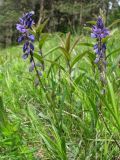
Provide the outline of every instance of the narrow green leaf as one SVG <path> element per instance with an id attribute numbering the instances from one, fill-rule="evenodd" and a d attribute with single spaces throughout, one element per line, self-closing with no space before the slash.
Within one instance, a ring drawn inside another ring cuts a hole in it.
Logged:
<path id="1" fill-rule="evenodd" d="M 120 48 L 117 49 L 108 54 L 106 57 L 107 58 L 113 54 L 114 54 L 120 51 Z"/>
<path id="2" fill-rule="evenodd" d="M 96 24 L 96 21 L 87 21 L 86 23 L 94 25 Z"/>
<path id="3" fill-rule="evenodd" d="M 65 49 L 69 54 L 70 48 L 70 38 L 71 36 L 70 31 L 68 34 L 67 32 L 65 45 Z"/>
<path id="4" fill-rule="evenodd" d="M 52 69 L 56 64 L 55 64 L 60 58 L 62 56 L 58 56 L 54 61 L 55 63 L 51 63 L 51 67 L 50 65 L 47 75 L 48 78 L 49 76 L 49 75 Z"/>
<path id="5" fill-rule="evenodd" d="M 43 62 L 43 56 L 42 58 L 39 54 L 35 53 L 34 53 L 33 57 L 34 56 L 38 61 Z"/>
<path id="6" fill-rule="evenodd" d="M 115 20 L 110 26 L 109 24 L 108 28 L 109 28 L 113 27 L 115 24 L 120 23 L 120 19 Z"/>
<path id="7" fill-rule="evenodd" d="M 64 66 L 63 68 L 60 64 L 59 64 L 54 61 L 53 61 L 43 58 L 39 55 L 35 53 L 34 52 L 34 57 L 41 62 L 46 61 L 59 67 L 65 72 Z"/>
<path id="8" fill-rule="evenodd" d="M 40 40 L 39 43 L 39 49 L 42 49 L 42 45 L 43 46 L 45 42 L 48 37 L 48 34 L 43 34 L 45 35 L 42 35 Z"/>
<path id="9" fill-rule="evenodd" d="M 71 49 L 70 50 L 70 54 L 72 52 L 75 47 L 78 43 L 80 39 L 80 37 L 78 37 L 74 43 Z"/>
<path id="10" fill-rule="evenodd" d="M 60 46 L 56 46 L 58 47 L 55 47 L 50 50 L 46 53 L 45 54 L 43 57 L 46 57 L 47 56 L 58 49 L 60 49 Z"/>
<path id="11" fill-rule="evenodd" d="M 93 47 L 93 44 L 89 43 L 79 43 L 79 45 L 90 47 Z"/>
<path id="12" fill-rule="evenodd" d="M 40 33 L 38 34 L 42 33 L 43 30 L 48 22 L 48 19 L 46 19 L 43 23 L 38 26 L 37 27 L 36 31 Z"/>
<path id="13" fill-rule="evenodd" d="M 117 115 L 117 108 L 115 100 L 116 99 L 114 93 L 112 85 L 109 79 L 108 78 L 107 76 L 108 87 L 109 91 L 112 104 L 112 105 L 114 109 L 115 114 Z"/>
<path id="14" fill-rule="evenodd" d="M 68 52 L 62 47 L 60 47 L 61 50 L 67 60 L 70 60 L 70 56 Z"/>
<path id="15" fill-rule="evenodd" d="M 59 64 L 53 61 L 45 59 L 45 61 L 46 61 L 57 66 L 63 70 L 65 72 L 64 66 L 63 68 L 60 64 Z"/>
<path id="16" fill-rule="evenodd" d="M 7 126 L 8 122 L 7 118 L 7 114 L 4 108 L 2 97 L 0 95 L 0 128 L 6 126 Z"/>
<path id="17" fill-rule="evenodd" d="M 86 52 L 81 53 L 75 57 L 71 64 L 71 68 L 81 59 L 88 53 L 88 51 L 84 51 Z"/>
<path id="18" fill-rule="evenodd" d="M 108 39 L 109 41 L 110 36 L 108 36 L 102 39 L 103 44 L 104 43 L 107 43 Z"/>
<path id="19" fill-rule="evenodd" d="M 91 32 L 92 31 L 91 27 L 84 27 L 84 29 Z"/>

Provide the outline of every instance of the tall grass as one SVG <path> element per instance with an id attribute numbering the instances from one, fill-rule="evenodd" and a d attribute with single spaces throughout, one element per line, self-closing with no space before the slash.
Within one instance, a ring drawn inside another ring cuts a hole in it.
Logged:
<path id="1" fill-rule="evenodd" d="M 108 42 L 107 47 L 107 79 L 106 94 L 103 98 L 100 93 L 101 89 L 100 86 L 99 75 L 97 68 L 93 62 L 95 57 L 90 44 L 92 44 L 91 39 L 82 35 L 78 43 L 78 37 L 73 37 L 68 34 L 67 37 L 63 36 L 62 39 L 56 35 L 49 36 L 43 48 L 45 68 L 41 78 L 42 83 L 45 88 L 43 89 L 41 85 L 37 87 L 34 86 L 34 74 L 28 72 L 28 64 L 21 59 L 21 47 L 12 47 L 1 51 L 0 64 L 0 81 L 1 85 L 0 96 L 0 159 L 19 160 L 39 160 L 37 159 L 46 160 L 95 160 L 107 160 L 118 159 L 120 150 L 118 145 L 120 136 L 120 108 L 119 110 L 120 103 L 119 99 L 120 89 L 120 75 L 119 62 L 120 58 L 119 54 L 120 50 L 119 43 L 120 38 L 119 37 L 120 32 L 118 30 L 114 30 L 111 37 Z M 66 48 L 68 53 L 70 53 L 70 57 L 67 57 Z M 100 110 L 99 103 L 101 100 L 102 106 Z M 36 58 L 40 60 L 36 54 Z"/>

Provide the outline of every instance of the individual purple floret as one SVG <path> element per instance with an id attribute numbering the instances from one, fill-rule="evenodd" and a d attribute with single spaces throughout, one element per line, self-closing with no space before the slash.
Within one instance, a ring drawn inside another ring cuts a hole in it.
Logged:
<path id="1" fill-rule="evenodd" d="M 110 34 L 108 29 L 106 28 L 105 27 L 103 21 L 101 17 L 98 17 L 98 19 L 96 25 L 93 26 L 92 29 L 91 37 L 94 38 L 96 38 L 97 42 L 94 46 L 94 50 L 96 54 L 96 58 L 94 62 L 98 64 L 98 68 L 100 72 L 100 79 L 103 85 L 106 83 L 105 77 L 106 67 L 106 53 L 105 55 L 106 49 L 106 44 L 102 42 L 102 39 L 106 37 Z"/>

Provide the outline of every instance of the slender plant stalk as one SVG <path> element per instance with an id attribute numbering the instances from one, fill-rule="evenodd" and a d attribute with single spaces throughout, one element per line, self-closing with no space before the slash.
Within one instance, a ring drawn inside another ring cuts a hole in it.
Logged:
<path id="1" fill-rule="evenodd" d="M 44 72 L 45 68 L 44 59 L 42 62 L 42 69 Z M 43 53 L 41 48 L 40 51 L 42 59 L 43 59 Z"/>
<path id="2" fill-rule="evenodd" d="M 72 82 L 71 74 L 71 70 L 70 61 L 68 59 L 68 70 L 69 74 L 70 86 L 70 106 L 72 102 L 72 87 L 71 80 Z"/>
<path id="3" fill-rule="evenodd" d="M 37 77 L 44 91 L 45 91 L 45 87 L 44 87 L 40 78 L 39 72 L 38 72 L 35 61 L 32 54 L 30 54 L 33 62 L 34 64 L 35 69 Z"/>
<path id="4" fill-rule="evenodd" d="M 47 102 L 51 104 L 51 108 L 50 106 L 49 108 L 53 114 L 56 121 L 57 123 L 57 118 L 58 120 L 54 107 L 55 107 L 54 100 L 53 102 L 48 94 L 46 94 Z M 43 84 L 40 77 L 36 66 L 35 61 L 32 55 L 31 55 L 35 68 L 36 73 L 40 84 L 44 92 L 46 93 L 46 89 Z"/>
<path id="5" fill-rule="evenodd" d="M 59 80 L 59 88 L 58 86 L 59 90 L 59 99 L 58 106 L 60 107 L 61 100 L 60 99 L 61 87 L 60 85 L 61 81 L 61 70 L 59 66 L 59 73 L 58 72 Z M 60 58 L 59 60 L 59 64 L 60 66 Z"/>
<path id="6" fill-rule="evenodd" d="M 94 48 L 96 55 L 95 63 L 99 64 L 98 65 L 98 69 L 100 73 L 100 78 L 102 91 L 101 96 L 104 98 L 103 96 L 106 96 L 105 87 L 107 82 L 106 79 L 106 52 L 105 54 L 106 50 L 106 44 L 101 40 L 104 38 L 109 35 L 109 31 L 106 27 L 105 29 L 104 23 L 101 17 L 98 17 L 98 19 L 95 27 L 95 24 L 92 29 L 91 37 L 97 39 L 97 43 L 98 44 L 94 45 Z M 98 107 L 101 119 L 103 122 L 107 130 L 112 137 L 113 137 L 114 141 L 120 150 L 120 146 L 115 137 L 112 136 L 112 133 L 107 124 L 105 120 L 102 112 L 102 107 L 103 109 L 102 104 L 103 106 L 102 101 L 100 98 L 99 106 Z"/>
<path id="7" fill-rule="evenodd" d="M 106 128 L 110 135 L 110 137 L 111 135 L 116 145 L 117 145 L 119 149 L 120 151 L 120 144 L 119 144 L 114 136 L 112 136 L 112 133 L 107 124 L 105 120 L 102 112 L 100 108 L 99 107 L 99 111 L 101 119 L 103 122 Z"/>

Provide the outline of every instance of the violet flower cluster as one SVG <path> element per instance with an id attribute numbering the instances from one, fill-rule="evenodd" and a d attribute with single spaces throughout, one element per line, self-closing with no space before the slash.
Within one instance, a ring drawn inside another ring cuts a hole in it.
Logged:
<path id="1" fill-rule="evenodd" d="M 31 28 L 32 30 L 32 24 L 33 26 L 34 22 L 32 18 L 34 14 L 34 12 L 31 12 L 24 14 L 22 18 L 19 18 L 19 21 L 20 23 L 16 25 L 16 29 L 21 33 L 21 35 L 18 39 L 18 43 L 22 43 L 20 42 L 24 41 L 23 50 L 24 53 L 22 57 L 23 59 L 27 59 L 27 58 L 30 54 L 30 61 L 31 65 L 29 69 L 29 71 L 32 71 L 34 68 L 34 63 L 33 59 L 34 47 L 33 43 L 35 39 L 34 35 L 30 34 L 29 31 Z"/>
<path id="2" fill-rule="evenodd" d="M 99 17 L 97 21 L 97 23 L 94 27 L 93 25 L 91 36 L 92 38 L 96 38 L 97 40 L 97 44 L 94 45 L 94 50 L 96 54 L 95 64 L 96 63 L 98 63 L 102 57 L 103 58 L 104 58 L 106 49 L 106 44 L 104 43 L 102 43 L 102 39 L 109 35 L 109 30 L 106 28 L 105 27 L 101 17 Z"/>
<path id="3" fill-rule="evenodd" d="M 18 43 L 22 43 L 20 42 L 25 41 L 24 45 L 23 46 L 23 53 L 24 51 L 23 59 L 25 59 L 31 54 L 33 54 L 34 48 L 34 46 L 32 42 L 34 42 L 35 38 L 34 35 L 33 35 L 29 33 L 29 29 L 31 29 L 33 24 L 34 24 L 34 22 L 32 18 L 32 17 L 34 14 L 34 12 L 31 12 L 24 14 L 22 18 L 19 18 L 19 21 L 20 23 L 16 25 L 17 30 L 21 33 L 21 35 L 18 39 Z"/>
<path id="4" fill-rule="evenodd" d="M 32 30 L 32 26 L 35 24 L 33 18 L 34 12 L 33 11 L 23 14 L 23 17 L 21 18 L 19 18 L 19 24 L 16 25 L 16 29 L 21 33 L 21 35 L 18 39 L 18 43 L 22 43 L 20 42 L 24 41 L 23 49 L 23 53 L 24 53 L 22 57 L 24 58 L 22 59 L 27 59 L 28 57 L 29 56 L 30 56 L 30 60 L 31 66 L 29 67 L 29 71 L 32 72 L 37 65 L 36 65 L 33 57 L 34 51 L 34 47 L 33 43 L 35 40 L 35 36 L 29 32 L 31 31 L 29 30 Z M 36 70 L 38 75 L 41 76 L 41 72 L 37 70 Z"/>
<path id="5" fill-rule="evenodd" d="M 103 21 L 101 17 L 98 17 L 98 18 L 97 22 L 95 26 L 93 26 L 91 36 L 92 38 L 96 38 L 97 42 L 94 46 L 94 50 L 96 54 L 95 64 L 96 63 L 98 64 L 98 68 L 100 72 L 100 79 L 102 83 L 103 87 L 106 83 L 106 78 L 105 74 L 106 70 L 106 45 L 102 40 L 104 38 L 108 36 L 109 34 L 109 30 L 106 28 L 105 27 Z"/>

